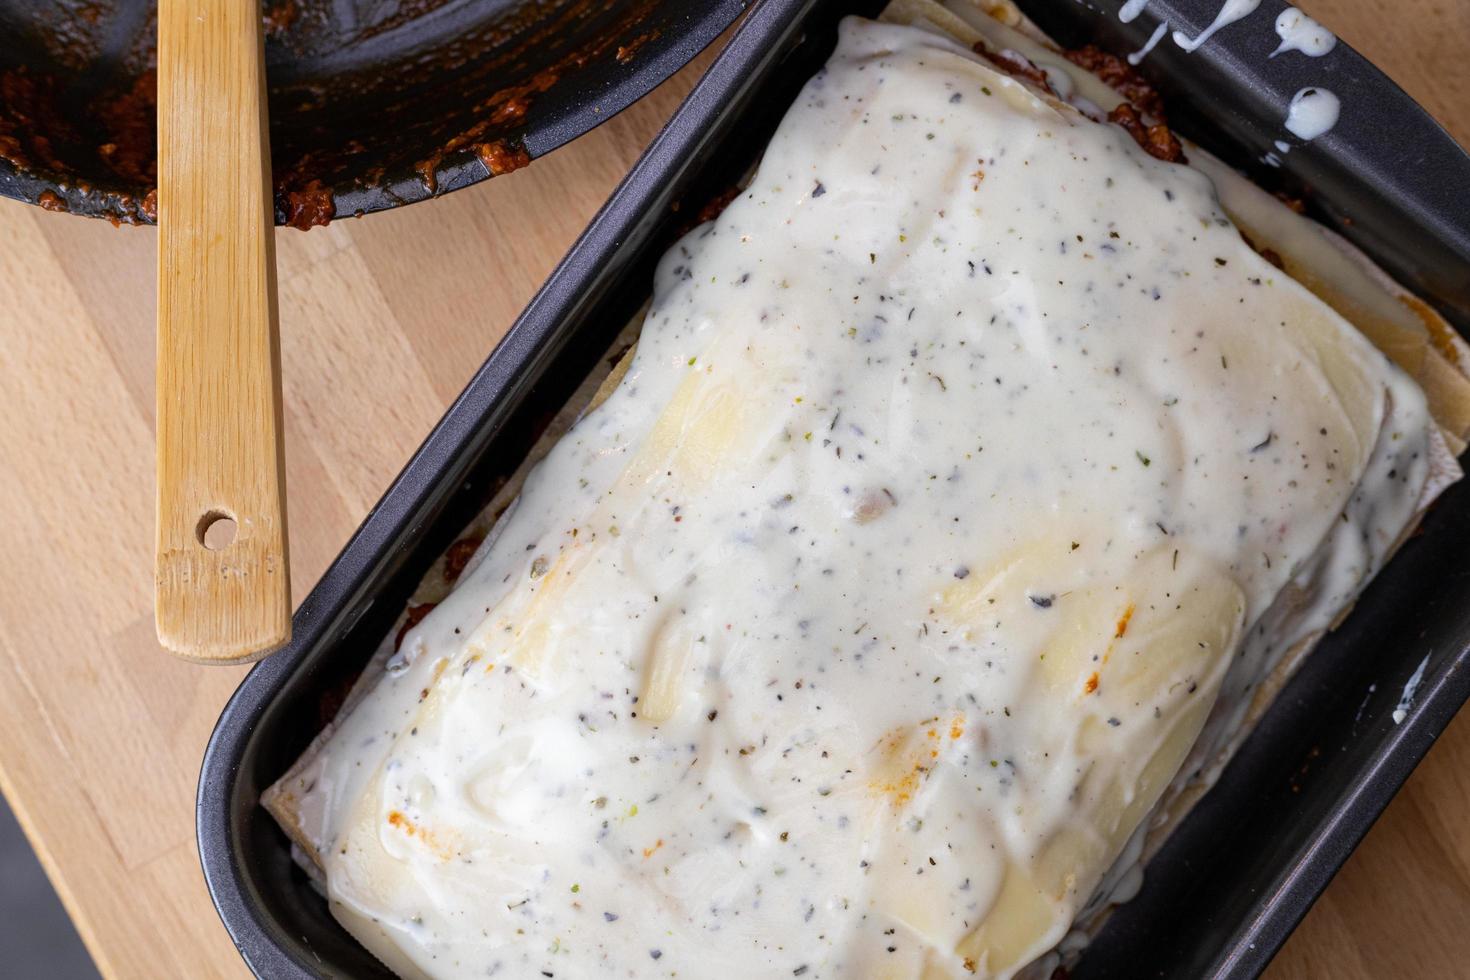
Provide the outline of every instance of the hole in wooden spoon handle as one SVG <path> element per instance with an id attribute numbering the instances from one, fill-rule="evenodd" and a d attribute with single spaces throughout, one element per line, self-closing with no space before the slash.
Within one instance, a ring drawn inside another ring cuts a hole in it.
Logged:
<path id="1" fill-rule="evenodd" d="M 196 529 L 196 536 L 200 544 L 210 551 L 221 551 L 235 542 L 238 532 L 238 526 L 233 516 L 221 509 L 212 509 L 201 516 Z"/>

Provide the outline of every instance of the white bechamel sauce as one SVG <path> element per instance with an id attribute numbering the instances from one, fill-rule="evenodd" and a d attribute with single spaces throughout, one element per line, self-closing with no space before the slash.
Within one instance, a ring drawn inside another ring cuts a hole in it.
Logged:
<path id="1" fill-rule="evenodd" d="M 1194 52 L 1221 29 L 1249 15 L 1258 8 L 1261 0 L 1226 0 L 1211 24 L 1192 39 L 1182 32 L 1174 32 L 1173 39 L 1178 46 L 1187 52 Z"/>
<path id="2" fill-rule="evenodd" d="M 1333 33 L 1295 7 L 1288 6 L 1278 16 L 1275 22 L 1275 30 L 1280 39 L 1279 46 L 1270 54 L 1272 58 L 1289 51 L 1298 51 L 1310 57 L 1320 57 L 1329 53 L 1335 46 L 1337 39 Z"/>
<path id="3" fill-rule="evenodd" d="M 1137 66 L 1153 50 L 1166 34 L 1168 29 L 1168 22 L 1161 22 L 1155 29 L 1146 43 L 1138 50 L 1129 54 L 1126 60 L 1132 65 Z"/>
<path id="4" fill-rule="evenodd" d="M 1429 658 L 1427 654 L 1421 661 L 1404 686 L 1400 698 L 1392 715 L 1392 719 L 1395 725 L 1401 724 L 1405 719 L 1409 710 L 1412 706 L 1413 700 L 1422 681 Z"/>
<path id="5" fill-rule="evenodd" d="M 1147 5 L 1148 0 L 1127 0 L 1120 9 L 1118 15 L 1119 20 L 1124 23 L 1129 23 L 1135 19 L 1143 12 Z"/>
<path id="6" fill-rule="evenodd" d="M 1305 141 L 1316 139 L 1330 130 L 1338 120 L 1340 112 L 1340 101 L 1331 91 L 1320 87 L 1309 87 L 1299 90 L 1290 100 L 1285 126 L 1288 132 Z"/>
<path id="7" fill-rule="evenodd" d="M 332 913 L 403 976 L 1008 977 L 1051 953 L 1088 899 L 1135 890 L 1146 813 L 1169 782 L 1187 778 L 1237 735 L 1252 693 L 1286 646 L 1324 626 L 1353 597 L 1413 515 L 1428 473 L 1429 420 L 1421 392 L 1348 324 L 1245 245 L 1200 172 L 1148 158 L 1124 133 L 1036 95 L 932 33 L 847 19 L 836 54 L 790 109 L 747 192 L 663 258 L 633 364 L 619 387 L 550 451 L 456 590 L 408 635 L 393 668 L 337 726 L 299 782 L 304 831 L 322 858 Z"/>
<path id="8" fill-rule="evenodd" d="M 1042 58 L 1038 59 L 1030 59 L 1043 73 L 1052 92 L 1062 100 L 1071 104 L 1076 97 L 1076 89 L 1070 64 L 1058 58 Z"/>

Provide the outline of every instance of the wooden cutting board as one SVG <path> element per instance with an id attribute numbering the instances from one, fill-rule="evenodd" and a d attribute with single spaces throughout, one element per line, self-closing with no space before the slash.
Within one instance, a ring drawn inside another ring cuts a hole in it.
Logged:
<path id="1" fill-rule="evenodd" d="M 124 978 L 243 976 L 247 973 L 212 909 L 196 862 L 193 801 L 199 761 L 215 717 L 243 670 L 202 668 L 171 659 L 155 643 L 152 618 L 154 235 L 2 201 L 0 205 L 0 515 L 0 782 L 103 972 Z M 707 55 L 637 106 L 530 168 L 433 202 L 311 231 L 277 232 L 293 583 L 299 601 L 709 60 Z M 1376 980 L 1466 976 L 1470 944 L 1470 724 L 1469 712 L 1453 725 L 1272 967 L 1271 980 Z M 1394 76 L 1465 144 L 1470 140 L 1470 4 L 1460 0 L 1309 0 L 1304 7 Z"/>

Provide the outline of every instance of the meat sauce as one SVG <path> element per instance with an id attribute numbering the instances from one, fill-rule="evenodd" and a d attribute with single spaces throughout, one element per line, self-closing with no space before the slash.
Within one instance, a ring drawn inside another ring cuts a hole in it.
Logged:
<path id="1" fill-rule="evenodd" d="M 368 71 L 288 72 L 271 89 L 276 220 L 299 229 L 319 227 L 337 216 L 332 197 L 338 192 L 394 184 L 417 171 L 424 191 L 436 193 L 443 166 L 482 165 L 477 177 L 507 174 L 529 163 L 524 133 L 535 121 L 539 101 L 598 63 L 630 64 L 662 31 L 644 26 L 659 9 L 658 0 L 639 0 L 611 5 L 602 0 L 530 0 L 473 14 L 450 0 L 411 0 L 351 14 L 300 0 L 273 0 L 261 10 L 269 57 L 287 51 L 298 63 L 312 64 L 315 50 L 338 50 L 358 44 L 375 44 L 387 54 Z M 154 21 L 133 23 L 107 3 L 91 5 L 41 38 L 46 53 L 30 66 L 0 67 L 0 161 L 54 183 L 52 194 L 70 200 L 72 209 L 128 224 L 154 222 L 156 100 Z M 363 107 L 378 107 L 371 116 L 396 137 L 365 142 L 339 130 L 340 118 L 361 118 Z M 414 36 L 435 38 L 428 51 L 402 48 L 392 35 Z M 97 70 L 105 39 L 113 78 Z M 119 19 L 133 34 L 118 40 Z M 446 30 L 452 20 L 464 30 Z"/>
<path id="2" fill-rule="evenodd" d="M 1126 101 L 1109 111 L 1107 120 L 1122 127 L 1149 155 L 1166 162 L 1187 163 L 1182 146 L 1166 124 L 1163 102 L 1157 92 L 1143 76 L 1121 59 L 1093 45 L 1061 52 L 1069 61 L 1098 75 L 1100 79 L 1123 95 Z M 975 44 L 972 49 L 1006 73 L 1026 81 L 1043 91 L 1054 92 L 1044 71 L 1023 55 L 1009 50 L 994 51 L 982 41 Z"/>

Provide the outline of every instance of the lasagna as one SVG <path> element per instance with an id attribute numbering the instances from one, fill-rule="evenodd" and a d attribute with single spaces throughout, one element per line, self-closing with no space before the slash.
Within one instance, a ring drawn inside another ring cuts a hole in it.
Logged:
<path id="1" fill-rule="evenodd" d="M 663 257 L 633 351 L 522 482 L 452 590 L 374 663 L 337 719 L 265 798 L 345 928 L 403 977 L 1045 978 L 1136 884 L 1142 861 L 1218 770 L 1300 655 L 1342 615 L 1456 469 L 1468 423 L 1461 346 L 1440 320 L 1328 233 L 1173 134 L 1098 54 L 1064 57 L 1008 6 L 900 1 L 879 22 L 845 19 L 835 54 L 795 101 L 742 193 Z"/>

